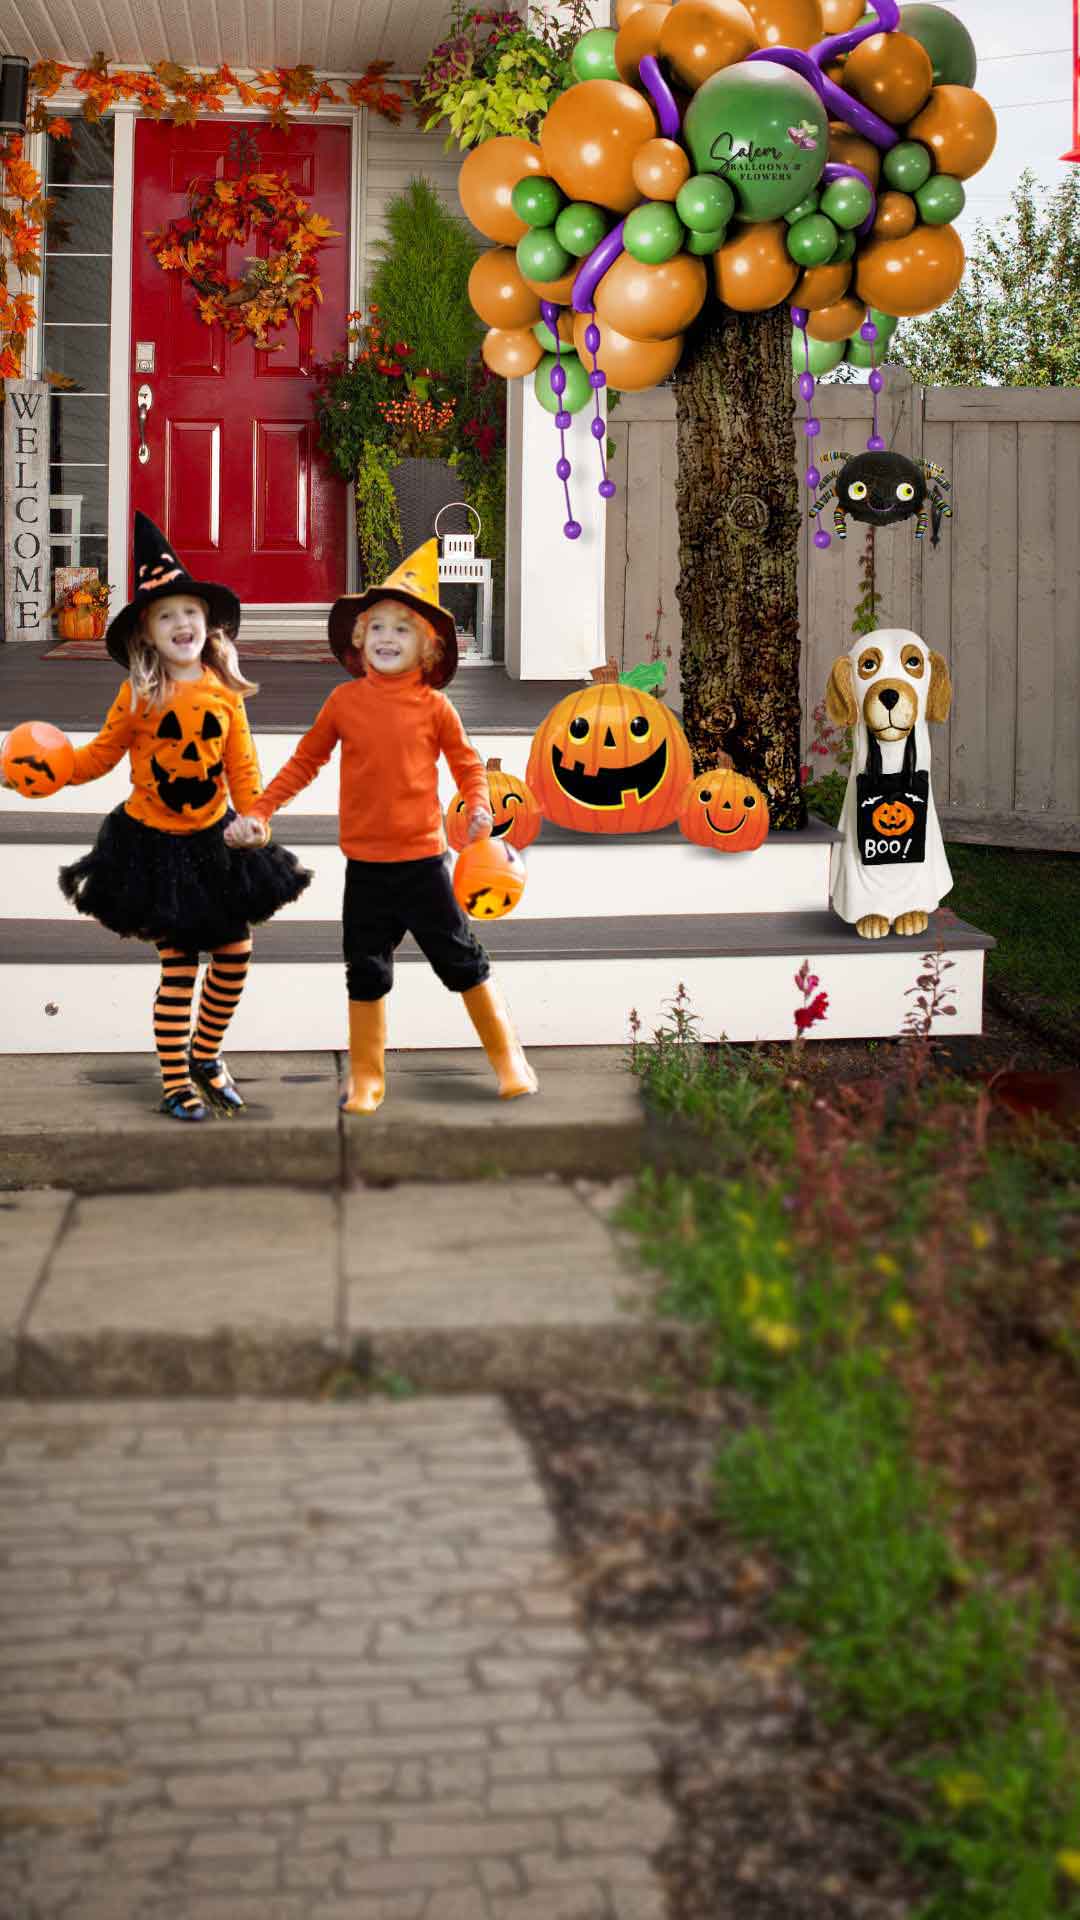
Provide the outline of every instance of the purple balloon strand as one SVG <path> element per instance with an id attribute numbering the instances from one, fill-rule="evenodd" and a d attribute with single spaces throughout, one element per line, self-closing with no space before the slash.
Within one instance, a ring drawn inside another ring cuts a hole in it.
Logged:
<path id="1" fill-rule="evenodd" d="M 591 313 L 594 308 L 594 295 L 600 280 L 624 249 L 623 236 L 625 221 L 621 219 L 616 226 L 601 240 L 579 269 L 573 284 L 571 297 L 573 309 L 580 313 Z"/>
<path id="2" fill-rule="evenodd" d="M 799 378 L 799 390 L 807 405 L 807 417 L 804 429 L 811 444 L 813 436 L 808 432 L 812 424 L 816 434 L 820 425 L 812 418 L 812 399 L 815 383 L 810 367 L 810 351 L 807 327 L 809 315 L 805 309 L 793 305 L 790 310 L 793 323 L 802 336 L 804 352 L 804 371 Z M 805 484 L 808 490 L 812 492 L 820 485 L 820 473 L 812 458 L 811 445 L 808 445 Z M 813 540 L 816 547 L 827 547 L 830 543 L 830 538 L 818 524 Z"/>
<path id="3" fill-rule="evenodd" d="M 681 123 L 678 105 L 654 55 L 645 55 L 639 63 L 639 75 L 649 94 L 656 111 L 661 135 L 668 139 L 678 139 Z"/>
<path id="4" fill-rule="evenodd" d="M 861 24 L 841 34 L 830 36 L 810 50 L 812 58 L 822 67 L 840 55 L 845 54 L 866 39 L 880 32 L 896 31 L 901 26 L 900 10 L 895 0 L 871 0 L 871 4 L 878 17 L 876 23 Z"/>
<path id="5" fill-rule="evenodd" d="M 572 466 L 566 452 L 565 430 L 572 416 L 561 403 L 566 384 L 565 370 L 561 367 L 561 351 L 562 341 L 558 331 L 559 307 L 556 303 L 541 301 L 541 316 L 554 335 L 557 366 L 549 372 L 550 388 L 559 401 L 559 409 L 554 418 L 559 434 L 560 456 L 556 466 L 557 475 L 563 486 L 567 518 L 563 530 L 565 537 L 575 539 L 580 536 L 581 526 L 573 518 L 569 482 Z"/>
<path id="6" fill-rule="evenodd" d="M 885 121 L 837 85 L 822 72 L 813 54 L 797 49 L 777 47 L 757 50 L 748 56 L 749 61 L 770 60 L 798 74 L 814 87 L 830 117 L 840 119 L 882 150 L 887 150 L 899 142 L 901 135 Z M 877 32 L 882 30 L 876 25 L 870 31 Z"/>
<path id="7" fill-rule="evenodd" d="M 592 361 L 590 384 L 594 393 L 594 418 L 590 429 L 598 447 L 602 476 L 598 488 L 599 495 L 606 500 L 614 496 L 617 490 L 615 484 L 609 477 L 606 461 L 606 447 L 607 427 L 601 413 L 600 394 L 606 384 L 606 376 L 598 366 L 598 352 L 600 337 L 594 316 L 585 334 L 585 344 Z"/>

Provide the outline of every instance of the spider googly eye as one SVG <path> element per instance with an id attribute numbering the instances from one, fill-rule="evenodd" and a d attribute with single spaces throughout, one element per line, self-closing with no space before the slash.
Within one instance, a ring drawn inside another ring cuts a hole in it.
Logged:
<path id="1" fill-rule="evenodd" d="M 865 482 L 861 481 L 854 481 L 848 488 L 849 497 L 854 500 L 861 501 L 867 496 L 867 486 Z"/>
<path id="2" fill-rule="evenodd" d="M 896 497 L 900 500 L 906 502 L 912 500 L 915 495 L 915 488 L 911 483 L 901 482 L 896 489 Z"/>

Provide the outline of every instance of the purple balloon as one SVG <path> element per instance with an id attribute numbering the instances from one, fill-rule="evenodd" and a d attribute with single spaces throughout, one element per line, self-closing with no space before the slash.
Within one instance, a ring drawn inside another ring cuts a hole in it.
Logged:
<path id="1" fill-rule="evenodd" d="M 882 452 L 886 450 L 886 440 L 879 434 L 875 433 L 870 436 L 865 444 L 868 451 L 877 452 Z"/>
<path id="2" fill-rule="evenodd" d="M 556 322 L 561 310 L 558 304 L 545 300 L 541 300 L 541 317 L 554 333 L 556 326 Z"/>
<path id="3" fill-rule="evenodd" d="M 591 422 L 590 429 L 592 435 L 596 440 L 600 440 L 606 437 L 607 431 L 607 426 L 606 422 L 603 418 L 598 416 Z"/>
<path id="4" fill-rule="evenodd" d="M 811 465 L 807 467 L 805 475 L 805 483 L 808 489 L 814 490 L 820 485 L 821 477 L 820 473 L 816 466 Z"/>
<path id="5" fill-rule="evenodd" d="M 588 376 L 590 387 L 598 392 L 606 386 L 607 380 L 606 373 L 596 367 Z"/>
<path id="6" fill-rule="evenodd" d="M 871 391 L 876 394 L 882 392 L 884 385 L 884 377 L 882 373 L 879 369 L 875 368 L 870 373 L 868 384 Z"/>
<path id="7" fill-rule="evenodd" d="M 549 379 L 551 389 L 554 394 L 560 395 L 564 393 L 567 383 L 566 371 L 561 364 L 558 364 L 550 370 Z"/>
<path id="8" fill-rule="evenodd" d="M 568 410 L 560 409 L 555 416 L 555 423 L 557 428 L 564 430 L 570 427 L 572 420 L 572 415 Z"/>
<path id="9" fill-rule="evenodd" d="M 601 336 L 599 328 L 592 321 L 585 330 L 584 341 L 587 351 L 593 354 L 598 352 L 601 342 Z"/>
<path id="10" fill-rule="evenodd" d="M 570 478 L 572 468 L 570 460 L 564 456 L 558 460 L 555 471 L 560 481 L 564 481 Z"/>
<path id="11" fill-rule="evenodd" d="M 875 323 L 871 320 L 867 320 L 862 325 L 859 331 L 860 337 L 864 342 L 871 343 L 877 340 L 878 336 L 878 329 Z"/>
<path id="12" fill-rule="evenodd" d="M 821 429 L 821 425 L 820 421 L 813 417 L 808 417 L 804 423 L 803 430 L 806 437 L 813 438 L 820 434 Z"/>
<path id="13" fill-rule="evenodd" d="M 831 537 L 824 529 L 819 527 L 813 537 L 813 543 L 816 548 L 824 550 L 830 546 L 831 542 Z"/>
<path id="14" fill-rule="evenodd" d="M 571 518 L 564 525 L 563 531 L 565 536 L 570 540 L 575 540 L 580 537 L 582 530 L 581 524 Z"/>
<path id="15" fill-rule="evenodd" d="M 680 117 L 678 105 L 662 73 L 655 55 L 646 55 L 639 63 L 638 72 L 656 110 L 661 135 L 668 139 L 677 139 L 680 129 Z"/>
<path id="16" fill-rule="evenodd" d="M 617 491 L 615 482 L 609 478 L 605 477 L 598 486 L 598 494 L 605 499 L 609 499 L 613 497 Z"/>
<path id="17" fill-rule="evenodd" d="M 790 316 L 793 326 L 800 331 L 806 327 L 809 316 L 808 310 L 793 305 L 790 309 Z"/>
<path id="18" fill-rule="evenodd" d="M 814 87 L 830 117 L 842 120 L 882 150 L 886 150 L 896 144 L 902 136 L 886 122 L 833 82 L 822 72 L 817 60 L 818 49 L 808 54 L 797 48 L 771 48 L 753 51 L 748 57 L 749 61 L 771 60 L 797 73 Z M 864 31 L 868 34 L 880 32 L 880 26 L 871 26 Z"/>
<path id="19" fill-rule="evenodd" d="M 798 391 L 801 398 L 808 401 L 812 398 L 815 388 L 815 382 L 813 374 L 809 372 L 804 372 L 798 376 Z"/>
<path id="20" fill-rule="evenodd" d="M 623 233 L 626 220 L 620 220 L 616 226 L 601 240 L 579 269 L 572 288 L 572 305 L 575 312 L 591 313 L 594 309 L 594 295 L 599 282 L 624 249 Z"/>
<path id="21" fill-rule="evenodd" d="M 817 44 L 811 51 L 811 57 L 823 67 L 840 55 L 847 53 L 864 40 L 881 31 L 896 31 L 900 25 L 900 10 L 895 0 L 871 0 L 871 4 L 878 17 L 877 24 L 860 25 L 841 34 L 832 36 Z"/>

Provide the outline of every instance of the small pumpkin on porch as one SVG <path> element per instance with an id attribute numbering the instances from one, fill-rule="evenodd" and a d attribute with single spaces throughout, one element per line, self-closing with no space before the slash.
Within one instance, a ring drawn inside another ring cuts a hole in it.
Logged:
<path id="1" fill-rule="evenodd" d="M 56 619 L 59 636 L 65 640 L 93 640 L 102 638 L 107 629 L 111 588 L 108 582 L 99 581 L 92 573 L 64 591 L 49 612 Z"/>
<path id="2" fill-rule="evenodd" d="M 525 780 L 535 795 L 546 819 L 580 832 L 619 834 L 645 832 L 671 825 L 678 813 L 681 795 L 692 773 L 690 750 L 678 719 L 657 698 L 618 673 L 616 662 L 610 660 L 605 667 L 592 669 L 592 684 L 565 697 L 553 708 L 534 734 Z"/>
<path id="3" fill-rule="evenodd" d="M 500 758 L 487 759 L 486 766 L 490 802 L 493 818 L 492 839 L 504 839 L 511 845 L 523 850 L 538 837 L 542 824 L 542 815 L 535 797 L 523 781 L 502 770 Z M 468 803 L 459 791 L 454 796 L 446 812 L 445 825 L 448 843 L 457 852 L 466 845 Z"/>
<path id="4" fill-rule="evenodd" d="M 767 803 L 759 788 L 749 779 L 729 767 L 706 770 L 685 788 L 678 822 L 680 831 L 691 842 L 723 852 L 753 851 L 765 841 L 770 825 Z"/>

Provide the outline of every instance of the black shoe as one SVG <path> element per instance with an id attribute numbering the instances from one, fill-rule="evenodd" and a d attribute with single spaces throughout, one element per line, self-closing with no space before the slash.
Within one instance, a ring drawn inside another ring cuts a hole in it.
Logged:
<path id="1" fill-rule="evenodd" d="M 189 1084 L 175 1089 L 165 1095 L 161 1101 L 159 1111 L 175 1119 L 187 1122 L 202 1122 L 210 1118 L 208 1110 Z"/>
<path id="2" fill-rule="evenodd" d="M 191 1055 L 188 1060 L 192 1079 L 217 1109 L 229 1117 L 245 1111 L 245 1103 L 234 1082 L 225 1061 L 221 1056 L 208 1060 L 203 1060 Z"/>

